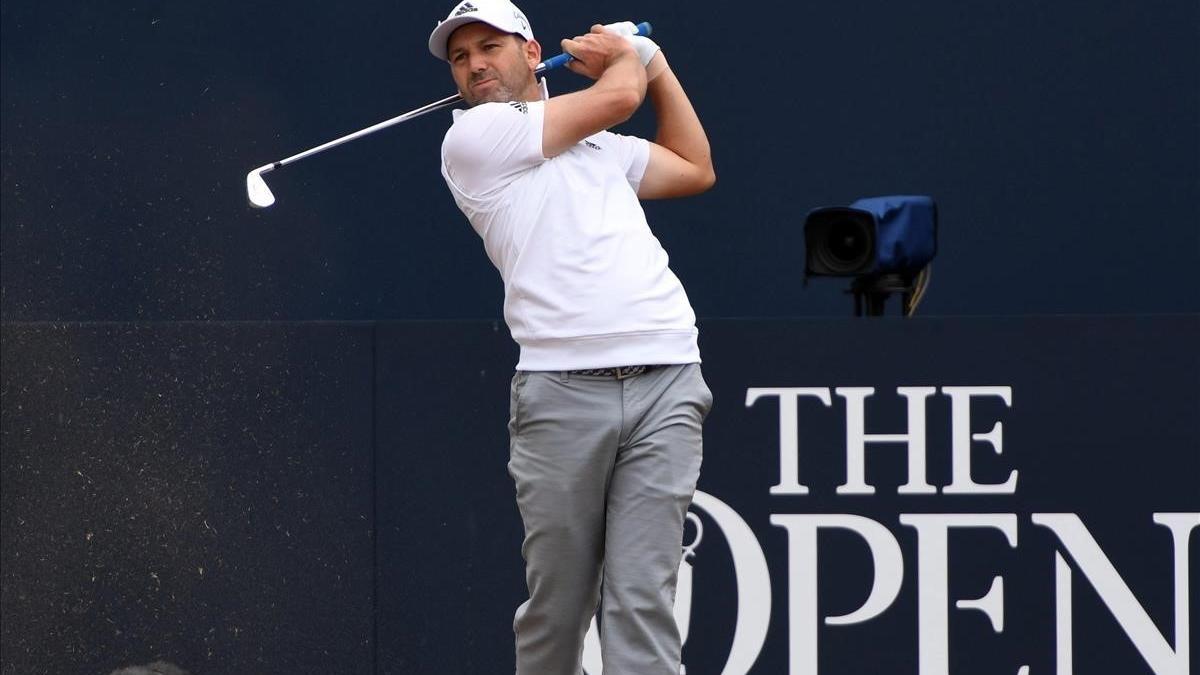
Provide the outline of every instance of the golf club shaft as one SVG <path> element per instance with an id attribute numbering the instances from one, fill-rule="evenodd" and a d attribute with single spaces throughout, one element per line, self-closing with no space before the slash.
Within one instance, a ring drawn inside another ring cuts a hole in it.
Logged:
<path id="1" fill-rule="evenodd" d="M 272 170 L 375 132 L 437 110 L 453 105 L 463 99 L 458 93 L 384 121 L 317 146 L 271 164 L 268 170 Z M 564 65 L 573 58 L 570 54 L 563 53 L 547 60 L 538 65 L 534 72 L 538 75 Z M 639 35 L 650 35 L 651 29 L 649 22 L 641 22 L 637 27 Z"/>
<path id="2" fill-rule="evenodd" d="M 463 99 L 460 94 L 455 94 L 371 126 L 346 135 L 271 164 L 272 170 L 302 159 L 383 129 L 440 109 L 451 106 Z"/>

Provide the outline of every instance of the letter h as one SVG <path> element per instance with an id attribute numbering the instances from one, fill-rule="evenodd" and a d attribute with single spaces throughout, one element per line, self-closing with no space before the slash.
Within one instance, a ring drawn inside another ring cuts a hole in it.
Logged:
<path id="1" fill-rule="evenodd" d="M 865 399 L 874 393 L 874 387 L 836 387 L 835 393 L 846 400 L 846 462 L 847 472 L 846 483 L 836 488 L 837 494 L 874 494 L 875 488 L 865 482 L 865 443 L 907 443 L 908 482 L 898 488 L 898 494 L 936 494 L 937 489 L 926 481 L 926 419 L 925 400 L 937 391 L 935 387 L 898 387 L 897 392 L 907 399 L 908 431 L 903 434 L 866 434 L 865 429 Z"/>

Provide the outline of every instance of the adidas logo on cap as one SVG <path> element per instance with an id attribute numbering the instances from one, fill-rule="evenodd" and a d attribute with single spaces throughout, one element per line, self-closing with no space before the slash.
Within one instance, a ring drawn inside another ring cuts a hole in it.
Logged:
<path id="1" fill-rule="evenodd" d="M 478 8 L 469 2 L 464 2 L 453 15 L 457 17 L 465 14 L 478 11 Z"/>

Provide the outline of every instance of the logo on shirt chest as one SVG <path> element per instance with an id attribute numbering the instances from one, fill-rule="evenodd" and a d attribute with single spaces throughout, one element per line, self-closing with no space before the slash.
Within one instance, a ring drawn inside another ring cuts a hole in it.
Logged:
<path id="1" fill-rule="evenodd" d="M 598 145 L 588 140 L 584 140 L 583 143 L 590 149 L 599 151 L 603 149 Z"/>

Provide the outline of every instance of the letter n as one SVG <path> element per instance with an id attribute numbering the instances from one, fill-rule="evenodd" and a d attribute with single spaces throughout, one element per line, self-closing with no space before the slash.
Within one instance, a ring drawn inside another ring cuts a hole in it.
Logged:
<path id="1" fill-rule="evenodd" d="M 1169 528 L 1174 539 L 1174 616 L 1175 644 L 1173 649 L 1076 514 L 1067 513 L 1031 515 L 1033 523 L 1051 529 L 1155 674 L 1162 675 L 1187 675 L 1190 671 L 1189 563 L 1188 542 L 1191 531 L 1200 525 L 1200 513 L 1156 513 L 1153 517 L 1154 522 Z M 1058 645 L 1057 650 L 1058 675 L 1071 675 L 1072 668 L 1071 627 L 1071 593 L 1072 573 L 1056 552 L 1056 580 Z"/>

